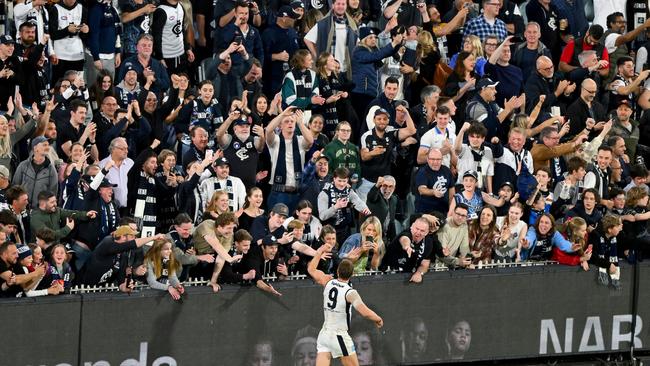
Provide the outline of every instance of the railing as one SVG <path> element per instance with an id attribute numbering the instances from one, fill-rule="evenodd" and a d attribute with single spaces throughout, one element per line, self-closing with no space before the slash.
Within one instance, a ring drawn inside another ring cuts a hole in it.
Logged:
<path id="1" fill-rule="evenodd" d="M 557 265 L 558 261 L 538 261 L 508 262 L 505 260 L 493 260 L 489 262 L 478 261 L 480 262 L 472 267 L 475 269 L 507 268 L 526 267 L 534 267 L 552 265 Z M 118 287 L 112 284 L 105 284 L 101 285 L 78 285 L 71 288 L 70 294 L 101 293 L 115 292 L 120 291 Z M 290 275 L 280 278 L 276 276 L 264 276 L 263 280 L 268 282 L 285 281 L 304 280 L 310 277 L 293 271 Z M 386 271 L 368 270 L 355 274 L 355 276 L 365 277 L 397 273 L 399 272 L 389 267 Z M 183 282 L 183 287 L 200 287 L 209 285 L 209 281 L 201 277 L 199 278 L 191 278 Z M 429 271 L 438 272 L 450 271 L 449 267 L 441 263 L 435 263 L 430 266 Z M 144 283 L 136 283 L 133 291 L 139 291 L 149 289 L 148 285 Z"/>

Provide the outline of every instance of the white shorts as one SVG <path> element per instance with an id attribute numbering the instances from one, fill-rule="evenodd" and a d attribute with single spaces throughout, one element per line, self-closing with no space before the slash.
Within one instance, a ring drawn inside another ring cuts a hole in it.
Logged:
<path id="1" fill-rule="evenodd" d="M 353 341 L 347 332 L 338 332 L 322 329 L 318 335 L 317 344 L 317 352 L 319 353 L 326 352 L 331 354 L 332 358 L 338 358 L 355 354 L 356 352 Z"/>

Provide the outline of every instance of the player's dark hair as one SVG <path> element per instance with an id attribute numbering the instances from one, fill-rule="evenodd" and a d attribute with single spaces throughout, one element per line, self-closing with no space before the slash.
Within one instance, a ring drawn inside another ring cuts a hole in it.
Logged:
<path id="1" fill-rule="evenodd" d="M 352 277 L 354 269 L 354 264 L 348 259 L 343 259 L 339 265 L 337 270 L 338 278 L 342 280 L 347 280 Z"/>

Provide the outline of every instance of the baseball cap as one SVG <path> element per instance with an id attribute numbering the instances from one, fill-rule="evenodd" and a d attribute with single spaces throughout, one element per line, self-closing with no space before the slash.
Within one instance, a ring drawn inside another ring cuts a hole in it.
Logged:
<path id="1" fill-rule="evenodd" d="M 15 43 L 13 37 L 10 35 L 5 34 L 5 35 L 0 36 L 0 43 L 6 45 L 13 44 Z"/>
<path id="2" fill-rule="evenodd" d="M 17 248 L 18 252 L 18 256 L 19 260 L 21 260 L 30 256 L 33 254 L 29 246 L 25 245 L 22 245 Z"/>
<path id="3" fill-rule="evenodd" d="M 289 17 L 295 19 L 299 16 L 296 14 L 293 9 L 295 9 L 294 8 L 288 5 L 283 5 L 285 6 L 280 7 L 277 13 L 277 17 Z"/>
<path id="4" fill-rule="evenodd" d="M 291 1 L 290 5 L 292 9 L 296 9 L 300 8 L 304 9 L 305 7 L 305 5 L 302 0 L 295 0 Z"/>
<path id="5" fill-rule="evenodd" d="M 274 205 L 271 211 L 272 212 L 276 214 L 282 215 L 286 217 L 290 216 L 289 215 L 289 210 L 287 205 L 283 203 L 278 203 Z"/>
<path id="6" fill-rule="evenodd" d="M 34 138 L 33 138 L 31 142 L 31 145 L 32 149 L 39 144 L 45 142 L 47 142 L 47 139 L 43 136 L 38 136 Z"/>
<path id="7" fill-rule="evenodd" d="M 235 125 L 250 125 L 250 123 L 247 118 L 238 118 L 240 119 L 236 119 L 233 123 Z"/>
<path id="8" fill-rule="evenodd" d="M 513 183 L 512 183 L 508 181 L 507 181 L 503 183 L 502 183 L 500 187 L 501 188 L 505 187 L 503 186 L 508 186 L 513 192 L 515 189 Z"/>
<path id="9" fill-rule="evenodd" d="M 328 161 L 329 163 L 330 159 L 327 155 L 323 154 L 321 154 L 321 156 L 320 154 L 316 160 L 316 162 L 322 159 L 324 159 Z"/>
<path id="10" fill-rule="evenodd" d="M 222 166 L 226 165 L 230 167 L 230 162 L 224 157 L 220 157 L 222 158 L 218 158 L 215 162 L 215 166 Z"/>
<path id="11" fill-rule="evenodd" d="M 274 245 L 278 245 L 277 239 L 272 235 L 266 235 L 262 240 L 262 241 L 261 245 L 265 246 Z"/>
<path id="12" fill-rule="evenodd" d="M 623 106 L 624 105 L 631 109 L 632 109 L 632 107 L 631 102 L 627 99 L 624 99 L 620 100 L 617 107 Z"/>
<path id="13" fill-rule="evenodd" d="M 3 165 L 0 165 L 0 178 L 7 178 L 7 180 L 10 176 L 10 173 L 8 169 L 8 168 Z"/>
<path id="14" fill-rule="evenodd" d="M 104 178 L 101 183 L 100 182 L 99 188 L 105 188 L 110 187 L 112 188 L 117 187 L 117 184 L 112 184 L 108 179 Z"/>
<path id="15" fill-rule="evenodd" d="M 480 90 L 487 87 L 495 87 L 500 83 L 494 81 L 489 78 L 482 78 L 484 79 L 480 79 L 477 84 L 477 88 Z"/>
<path id="16" fill-rule="evenodd" d="M 463 174 L 463 178 L 468 177 L 472 177 L 476 180 L 478 181 L 478 172 L 474 170 L 468 170 Z"/>
<path id="17" fill-rule="evenodd" d="M 133 229 L 128 225 L 121 225 L 123 226 L 119 226 L 115 231 L 113 236 L 118 237 L 126 235 L 136 235 L 139 233 Z"/>
<path id="18" fill-rule="evenodd" d="M 379 108 L 375 110 L 374 115 L 375 117 L 381 114 L 383 114 L 389 117 L 391 117 L 390 116 L 387 110 L 383 108 Z"/>

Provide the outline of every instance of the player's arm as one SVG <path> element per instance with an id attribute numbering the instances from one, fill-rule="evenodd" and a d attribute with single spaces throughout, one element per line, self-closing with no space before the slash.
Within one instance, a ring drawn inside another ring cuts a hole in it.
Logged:
<path id="1" fill-rule="evenodd" d="M 325 245 L 322 245 L 316 252 L 312 259 L 308 265 L 308 272 L 315 282 L 323 286 L 324 286 L 334 277 L 326 274 L 322 271 L 317 269 L 317 268 L 322 256 L 326 249 Z"/>
<path id="2" fill-rule="evenodd" d="M 360 296 L 356 290 L 352 289 L 346 293 L 346 299 L 355 309 L 361 315 L 367 319 L 373 321 L 377 326 L 379 328 L 383 326 L 383 319 L 367 306 L 363 302 Z"/>

